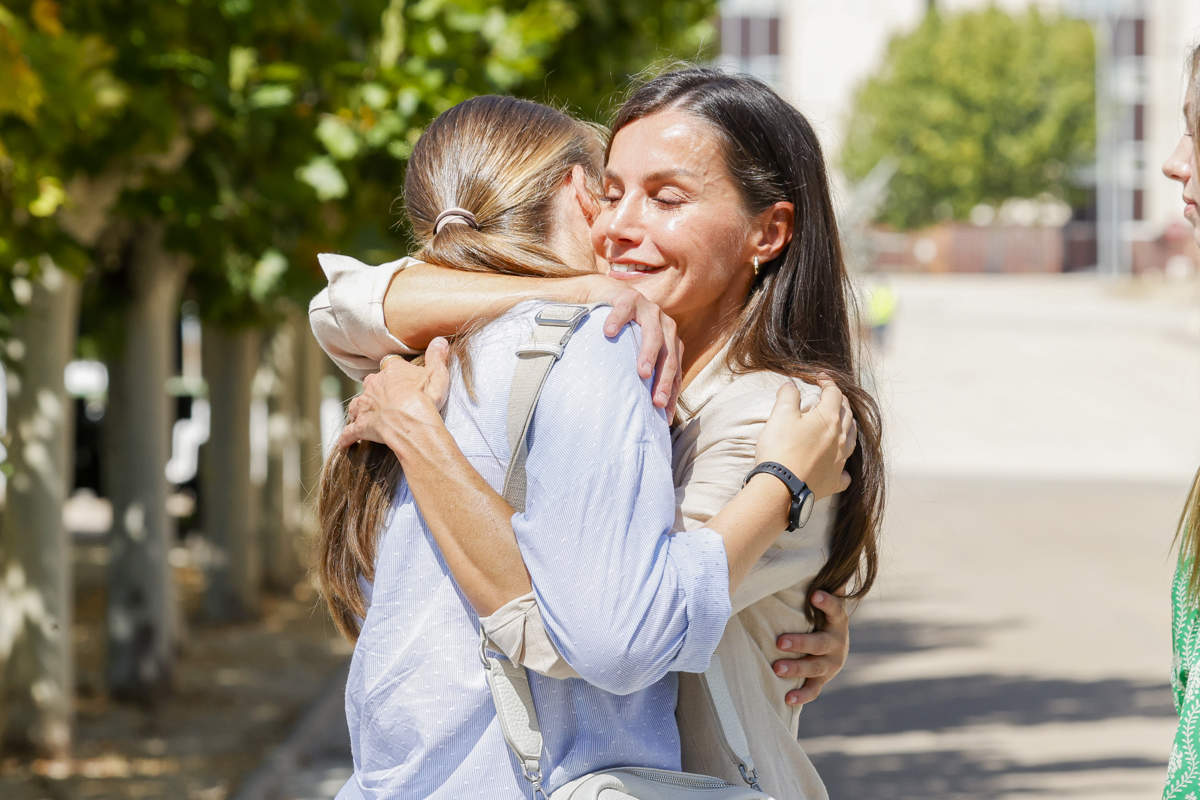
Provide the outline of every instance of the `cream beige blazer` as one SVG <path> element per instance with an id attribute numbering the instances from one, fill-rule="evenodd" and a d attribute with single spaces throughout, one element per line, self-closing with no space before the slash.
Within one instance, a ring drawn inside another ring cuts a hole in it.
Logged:
<path id="1" fill-rule="evenodd" d="M 784 532 L 752 570 L 732 597 L 733 614 L 714 656 L 720 659 L 764 788 L 780 800 L 825 800 L 828 796 L 823 783 L 797 739 L 800 710 L 784 703 L 785 693 L 803 682 L 778 678 L 770 667 L 775 659 L 788 656 L 774 646 L 779 633 L 811 630 L 802 610 L 809 583 L 825 561 L 834 512 L 832 501 L 819 501 L 807 526 L 795 533 Z M 743 479 L 755 463 L 755 442 L 773 407 L 777 387 L 790 378 L 766 372 L 735 375 L 727 368 L 723 349 L 682 392 L 672 433 L 674 474 L 678 507 L 676 531 L 703 527 L 739 490 Z M 372 268 L 344 256 L 320 255 L 330 285 L 310 302 L 309 319 L 318 342 L 345 373 L 358 380 L 377 369 L 383 354 L 415 352 L 387 331 L 382 314 L 382 299 L 395 272 L 416 261 L 407 258 Z M 514 661 L 552 677 L 576 677 L 574 670 L 560 658 L 544 627 L 532 592 L 511 601 L 481 622 L 494 643 Z M 677 717 L 680 729 L 684 770 L 716 775 L 740 785 L 740 777 L 719 743 L 719 727 L 695 675 L 681 672 Z M 797 380 L 806 409 L 816 404 L 821 390 Z"/>

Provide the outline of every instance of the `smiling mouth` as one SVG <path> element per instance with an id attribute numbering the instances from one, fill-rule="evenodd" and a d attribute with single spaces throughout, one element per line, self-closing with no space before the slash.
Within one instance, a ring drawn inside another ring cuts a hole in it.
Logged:
<path id="1" fill-rule="evenodd" d="M 610 263 L 610 272 L 620 274 L 642 274 L 655 272 L 663 268 L 636 263 Z"/>

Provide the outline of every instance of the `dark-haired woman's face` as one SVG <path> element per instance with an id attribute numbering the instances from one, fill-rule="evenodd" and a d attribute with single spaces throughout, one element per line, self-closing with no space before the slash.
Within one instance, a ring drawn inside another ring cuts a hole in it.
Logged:
<path id="1" fill-rule="evenodd" d="M 1193 227 L 1193 236 L 1200 245 L 1200 175 L 1197 168 L 1196 143 L 1194 137 L 1198 132 L 1192 130 L 1189 122 L 1188 129 L 1183 135 L 1172 153 L 1162 166 L 1163 173 L 1169 178 L 1181 184 L 1185 217 Z M 1186 107 L 1184 111 L 1185 120 L 1193 119 L 1193 109 Z"/>
<path id="2" fill-rule="evenodd" d="M 676 319 L 685 343 L 695 331 L 715 329 L 738 313 L 753 281 L 751 225 L 736 185 L 726 168 L 718 136 L 707 123 L 681 111 L 666 110 L 641 118 L 618 130 L 613 140 L 606 169 L 601 210 L 591 229 L 596 251 L 608 262 L 607 275 L 625 281 Z"/>

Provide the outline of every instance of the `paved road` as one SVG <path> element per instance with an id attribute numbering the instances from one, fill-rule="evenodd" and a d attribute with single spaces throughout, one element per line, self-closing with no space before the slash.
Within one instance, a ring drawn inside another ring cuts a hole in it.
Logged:
<path id="1" fill-rule="evenodd" d="M 852 661 L 834 686 L 803 715 L 803 738 L 836 800 L 931 798 L 1035 798 L 1142 799 L 1158 795 L 1173 725 L 1166 673 L 1169 656 L 1169 542 L 1188 479 L 1200 458 L 1200 285 L 1116 285 L 1085 278 L 898 278 L 899 311 L 875 376 L 889 425 L 893 473 L 881 581 L 854 619 Z M 330 722 L 270 798 L 327 798 L 345 774 L 344 729 Z"/>
<path id="2" fill-rule="evenodd" d="M 852 661 L 826 697 L 804 711 L 802 737 L 835 798 L 1028 798 L 1069 796 L 1101 800 L 1157 797 L 1174 724 L 1168 688 L 1170 540 L 1192 470 L 1200 463 L 1200 288 L 1164 285 L 1138 288 L 1068 277 L 1023 279 L 983 278 L 898 280 L 901 307 L 877 373 L 890 427 L 894 472 L 880 585 L 854 618 Z"/>

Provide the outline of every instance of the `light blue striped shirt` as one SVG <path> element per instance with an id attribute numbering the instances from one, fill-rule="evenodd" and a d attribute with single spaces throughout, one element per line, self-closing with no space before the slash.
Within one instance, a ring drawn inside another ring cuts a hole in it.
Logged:
<path id="1" fill-rule="evenodd" d="M 548 792 L 585 773 L 626 763 L 678 770 L 681 752 L 674 714 L 677 690 L 675 671 L 704 671 L 730 614 L 727 563 L 722 539 L 708 528 L 672 535 L 676 510 L 669 434 L 662 412 L 651 405 L 649 383 L 636 376 L 637 330 L 628 326 L 612 341 L 601 331 L 608 309 L 599 309 L 583 322 L 548 377 L 530 427 L 527 508 L 511 519 L 548 632 L 563 656 L 584 679 L 555 680 L 531 673 L 532 692 L 545 737 L 543 767 Z M 478 653 L 478 618 L 453 580 L 406 484 L 402 481 L 380 539 L 368 611 L 352 660 L 345 699 L 355 770 L 339 798 L 520 798 L 532 795 L 502 737 Z M 455 368 L 445 422 L 469 462 L 499 491 L 509 459 L 505 420 L 517 345 L 527 342 L 538 303 L 523 303 L 475 335 L 470 348 L 475 400 L 469 396 Z"/>

